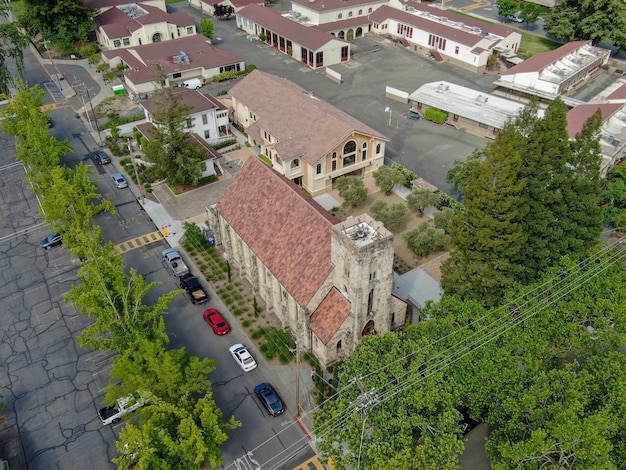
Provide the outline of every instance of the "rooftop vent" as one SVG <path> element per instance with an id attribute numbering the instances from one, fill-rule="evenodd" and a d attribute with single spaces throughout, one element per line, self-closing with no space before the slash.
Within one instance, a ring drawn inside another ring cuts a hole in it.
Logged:
<path id="1" fill-rule="evenodd" d="M 178 55 L 173 56 L 173 62 L 176 63 L 182 63 L 189 64 L 190 62 L 189 56 L 183 51 L 180 51 L 180 54 Z"/>
<path id="2" fill-rule="evenodd" d="M 440 21 L 445 23 L 446 22 L 448 21 L 448 18 L 443 16 L 441 17 L 439 17 L 439 19 Z"/>
<path id="3" fill-rule="evenodd" d="M 439 85 L 438 83 L 437 91 L 448 91 L 449 89 L 449 85 L 445 83 L 440 83 Z"/>
<path id="4" fill-rule="evenodd" d="M 476 98 L 476 102 L 479 103 L 483 104 L 488 102 L 488 97 L 483 95 L 478 95 Z"/>
<path id="5" fill-rule="evenodd" d="M 480 36 L 485 36 L 483 37 L 489 36 L 490 33 L 486 30 L 481 30 L 480 34 L 482 35 Z"/>
<path id="6" fill-rule="evenodd" d="M 481 28 L 477 27 L 473 27 L 471 28 L 473 32 L 479 33 L 481 32 Z"/>

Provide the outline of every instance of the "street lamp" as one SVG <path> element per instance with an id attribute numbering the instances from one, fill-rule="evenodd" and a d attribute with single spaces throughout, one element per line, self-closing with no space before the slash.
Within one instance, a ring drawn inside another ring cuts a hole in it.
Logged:
<path id="1" fill-rule="evenodd" d="M 61 75 L 56 63 L 53 60 L 50 54 L 50 53 L 49 49 L 47 45 L 49 41 L 45 39 L 43 41 L 44 46 L 45 46 L 48 57 L 48 58 L 55 69 L 56 73 L 57 85 L 60 91 L 62 91 L 61 79 Z"/>
<path id="2" fill-rule="evenodd" d="M 389 113 L 389 119 L 388 126 L 391 126 L 392 114 L 392 110 L 388 107 L 386 107 L 385 110 L 386 113 Z"/>

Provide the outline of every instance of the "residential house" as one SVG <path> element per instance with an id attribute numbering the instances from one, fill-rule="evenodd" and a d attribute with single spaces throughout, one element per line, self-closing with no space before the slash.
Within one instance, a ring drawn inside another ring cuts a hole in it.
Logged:
<path id="1" fill-rule="evenodd" d="M 602 122 L 600 131 L 601 161 L 601 165 L 600 170 L 603 177 L 607 175 L 611 168 L 616 164 L 626 158 L 626 103 L 622 102 L 613 102 L 615 103 L 584 104 L 576 106 L 567 113 L 567 130 L 570 138 L 574 139 L 578 133 L 582 130 L 584 124 L 596 111 L 600 110 L 602 117 Z"/>
<path id="2" fill-rule="evenodd" d="M 597 72 L 607 63 L 610 56 L 609 50 L 594 46 L 590 40 L 569 42 L 555 50 L 539 53 L 519 64 L 501 73 L 500 78 L 493 83 L 498 91 L 508 96 L 526 99 L 537 96 L 540 100 L 548 102 L 560 97 L 569 105 L 576 105 L 581 103 L 564 95 L 571 89 L 581 85 L 590 77 Z"/>
<path id="3" fill-rule="evenodd" d="M 105 49 L 116 49 L 171 40 L 196 34 L 195 24 L 192 18 L 186 13 L 169 14 L 155 7 L 140 3 L 114 6 L 98 16 L 96 20 L 97 24 L 96 34 L 98 42 Z"/>
<path id="4" fill-rule="evenodd" d="M 486 70 L 489 58 L 496 53 L 517 53 L 521 40 L 521 34 L 502 25 L 490 23 L 436 8 L 429 4 L 410 1 L 391 0 L 389 4 L 376 9 L 369 17 L 373 24 L 372 32 L 379 35 L 395 38 L 406 47 L 440 61 L 446 61 L 471 71 L 481 73 Z"/>
<path id="5" fill-rule="evenodd" d="M 160 86 L 171 86 L 191 78 L 200 78 L 203 82 L 209 80 L 214 76 L 227 71 L 245 71 L 245 63 L 240 57 L 232 53 L 218 49 L 200 36 L 196 35 L 163 42 L 106 51 L 102 52 L 103 60 L 113 68 L 119 65 L 126 67 L 124 71 L 124 82 L 130 94 L 135 96 L 146 97 L 153 95 Z"/>
<path id="6" fill-rule="evenodd" d="M 227 108 L 218 100 L 212 96 L 207 94 L 203 94 L 197 90 L 192 90 L 180 87 L 172 90 L 172 94 L 179 102 L 183 106 L 189 108 L 189 115 L 187 119 L 186 131 L 193 134 L 200 136 L 202 140 L 210 144 L 219 142 L 230 137 L 228 129 L 229 120 Z M 161 104 L 162 100 L 159 96 L 155 96 L 140 103 L 143 108 L 147 122 L 152 123 L 156 114 L 164 111 Z"/>
<path id="7" fill-rule="evenodd" d="M 368 177 L 384 164 L 385 145 L 389 140 L 383 135 L 337 108 L 327 103 L 290 81 L 261 71 L 257 69 L 243 79 L 229 90 L 233 121 L 245 128 L 250 143 L 259 146 L 262 152 L 272 163 L 274 169 L 314 196 L 330 191 L 339 177 L 345 176 Z"/>
<path id="8" fill-rule="evenodd" d="M 284 328 L 289 328 L 302 350 L 312 351 L 324 367 L 349 356 L 364 335 L 384 333 L 404 325 L 407 304 L 393 296 L 393 235 L 379 222 L 366 215 L 340 222 L 320 206 L 297 186 L 257 158 L 249 158 L 216 205 L 207 209 L 208 223 L 230 266 L 251 284 L 256 296 L 263 300 L 267 312 L 276 316 Z"/>
<path id="9" fill-rule="evenodd" d="M 350 44 L 327 33 L 305 26 L 282 15 L 275 10 L 254 4 L 245 7 L 236 14 L 237 27 L 243 30 L 251 36 L 263 37 L 265 43 L 313 69 L 317 69 L 345 62 L 350 60 Z"/>

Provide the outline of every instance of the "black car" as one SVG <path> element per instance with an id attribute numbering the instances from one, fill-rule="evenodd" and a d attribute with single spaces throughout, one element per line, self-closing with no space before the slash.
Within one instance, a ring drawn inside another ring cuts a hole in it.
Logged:
<path id="1" fill-rule="evenodd" d="M 53 233 L 55 234 L 50 234 L 50 235 L 41 240 L 40 245 L 43 249 L 48 249 L 55 246 L 60 245 L 62 242 L 62 238 L 60 234 Z"/>
<path id="2" fill-rule="evenodd" d="M 280 398 L 269 383 L 261 383 L 256 386 L 254 390 L 257 396 L 262 404 L 266 409 L 271 416 L 278 416 L 284 412 L 285 408 Z"/>
<path id="3" fill-rule="evenodd" d="M 189 273 L 180 277 L 180 287 L 186 290 L 190 297 L 193 304 L 199 304 L 207 302 L 209 299 L 209 295 L 205 291 L 202 286 L 198 278 Z"/>
<path id="4" fill-rule="evenodd" d="M 98 150 L 97 152 L 96 150 L 94 157 L 96 162 L 101 165 L 111 163 L 111 159 L 109 155 L 107 155 L 104 151 Z"/>
<path id="5" fill-rule="evenodd" d="M 48 128 L 53 128 L 54 126 L 54 121 L 50 118 L 48 116 L 47 120 L 47 124 Z"/>

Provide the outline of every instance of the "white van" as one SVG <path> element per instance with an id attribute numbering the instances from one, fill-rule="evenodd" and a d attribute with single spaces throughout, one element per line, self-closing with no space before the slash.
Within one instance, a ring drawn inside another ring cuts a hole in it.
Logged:
<path id="1" fill-rule="evenodd" d="M 203 84 L 201 80 L 197 78 L 193 78 L 182 82 L 180 86 L 193 90 L 201 88 Z"/>

